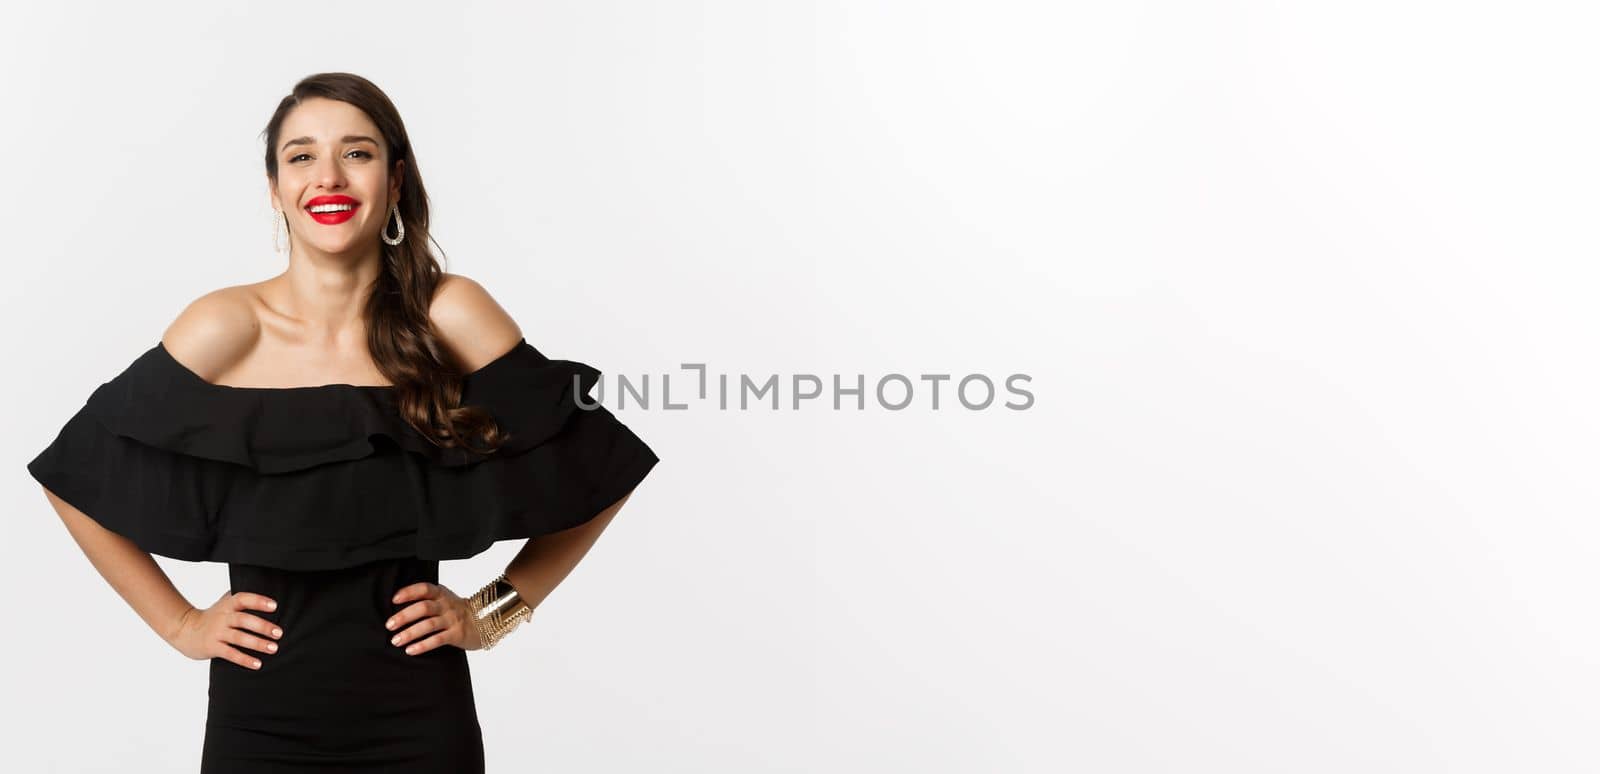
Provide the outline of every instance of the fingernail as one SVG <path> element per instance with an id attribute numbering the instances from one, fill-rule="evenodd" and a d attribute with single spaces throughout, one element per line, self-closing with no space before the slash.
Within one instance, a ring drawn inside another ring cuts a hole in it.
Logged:
<path id="1" fill-rule="evenodd" d="M 277 643 L 268 643 L 267 648 L 269 652 L 276 652 L 278 648 Z"/>
<path id="2" fill-rule="evenodd" d="M 395 626 L 395 621 L 392 619 L 386 622 L 386 628 L 392 630 Z"/>
<path id="3" fill-rule="evenodd" d="M 400 637 L 401 636 L 397 635 L 391 639 L 391 644 L 395 645 L 399 644 Z"/>
<path id="4" fill-rule="evenodd" d="M 281 637 L 282 633 L 281 629 L 275 628 L 272 630 L 274 637 Z"/>
<path id="5" fill-rule="evenodd" d="M 277 605 L 275 601 L 268 600 L 267 606 L 269 610 L 275 610 Z"/>
<path id="6" fill-rule="evenodd" d="M 252 666 L 255 668 L 260 668 L 261 664 L 260 659 L 252 659 Z"/>
<path id="7" fill-rule="evenodd" d="M 417 650 L 417 646 L 411 646 L 406 648 L 406 653 L 414 655 Z"/>

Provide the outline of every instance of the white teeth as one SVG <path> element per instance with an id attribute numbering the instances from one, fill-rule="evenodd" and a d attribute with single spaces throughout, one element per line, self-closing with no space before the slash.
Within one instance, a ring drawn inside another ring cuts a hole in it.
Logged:
<path id="1" fill-rule="evenodd" d="M 337 212 L 353 210 L 354 205 L 350 204 L 323 204 L 321 205 L 314 205 L 308 208 L 309 212 L 316 213 Z"/>

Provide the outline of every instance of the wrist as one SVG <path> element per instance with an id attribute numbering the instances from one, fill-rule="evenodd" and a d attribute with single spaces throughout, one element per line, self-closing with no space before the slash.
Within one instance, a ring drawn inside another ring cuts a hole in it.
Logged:
<path id="1" fill-rule="evenodd" d="M 467 601 L 473 625 L 479 633 L 482 649 L 490 649 L 513 630 L 531 617 L 532 609 L 527 602 L 509 581 L 504 573 L 484 586 Z"/>
<path id="2" fill-rule="evenodd" d="M 165 640 L 169 645 L 175 644 L 188 623 L 191 615 L 197 612 L 197 609 L 191 605 L 185 610 L 177 616 L 175 623 L 169 626 L 168 631 L 162 633 Z"/>

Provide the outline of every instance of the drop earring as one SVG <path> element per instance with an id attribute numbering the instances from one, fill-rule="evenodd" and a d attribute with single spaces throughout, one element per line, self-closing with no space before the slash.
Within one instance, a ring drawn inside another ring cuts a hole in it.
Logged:
<path id="1" fill-rule="evenodd" d="M 286 244 L 287 228 L 286 215 L 280 210 L 274 208 L 272 218 L 273 244 L 275 252 L 281 254 L 287 251 L 288 245 Z"/>
<path id="2" fill-rule="evenodd" d="M 388 235 L 387 221 L 383 229 L 379 234 L 385 243 L 392 246 L 401 244 L 405 235 L 404 225 L 399 212 L 397 203 L 391 206 L 391 213 L 397 227 L 397 235 L 391 239 Z"/>

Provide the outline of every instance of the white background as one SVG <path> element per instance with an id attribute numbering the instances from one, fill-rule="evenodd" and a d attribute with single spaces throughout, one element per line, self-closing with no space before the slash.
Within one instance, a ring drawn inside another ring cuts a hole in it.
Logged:
<path id="1" fill-rule="evenodd" d="M 676 373 L 674 401 L 690 399 L 681 362 L 732 375 L 1030 374 L 1031 409 L 968 411 L 948 398 L 891 412 L 880 407 L 719 410 L 713 400 L 618 413 L 663 459 L 575 573 L 503 647 L 471 656 L 491 772 L 1555 772 L 1599 769 L 1600 657 L 1596 411 L 1597 21 L 1578 3 L 587 2 L 439 4 L 14 4 L 0 15 L 6 366 L 3 746 L 7 771 L 192 771 L 199 763 L 208 669 L 166 646 L 96 574 L 23 468 L 94 389 L 150 346 L 187 302 L 209 290 L 275 275 L 259 134 L 276 103 L 302 75 L 344 69 L 374 79 L 396 102 L 412 135 L 449 269 L 483 282 L 545 353 L 632 375 Z M 225 566 L 160 560 L 192 603 L 207 605 L 228 586 Z M 510 542 L 442 569 L 444 583 L 467 594 L 500 570 L 518 547 Z"/>

